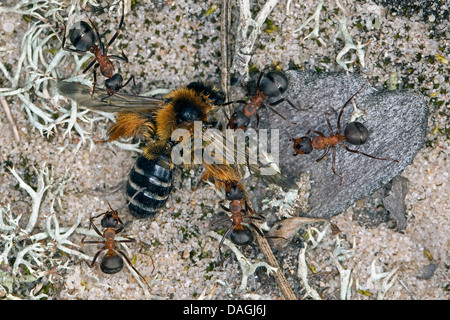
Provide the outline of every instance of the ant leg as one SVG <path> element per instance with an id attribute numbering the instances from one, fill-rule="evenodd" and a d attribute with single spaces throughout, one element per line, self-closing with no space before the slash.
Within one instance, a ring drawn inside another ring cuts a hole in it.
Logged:
<path id="1" fill-rule="evenodd" d="M 92 226 L 94 230 L 99 236 L 103 237 L 103 235 L 98 229 L 93 222 L 94 218 L 90 218 L 90 222 L 89 229 Z"/>
<path id="2" fill-rule="evenodd" d="M 132 243 L 136 242 L 136 240 L 132 238 L 125 238 L 121 240 L 115 240 L 116 243 Z"/>
<path id="3" fill-rule="evenodd" d="M 318 162 L 322 160 L 327 154 L 329 150 L 329 147 L 327 146 L 325 151 L 317 160 L 316 158 L 316 162 Z"/>
<path id="4" fill-rule="evenodd" d="M 129 84 L 132 79 L 133 81 L 134 86 L 136 86 L 135 78 L 133 74 L 121 87 L 122 88 L 128 85 Z"/>
<path id="5" fill-rule="evenodd" d="M 97 252 L 94 257 L 92 262 L 89 266 L 91 269 L 95 264 L 96 260 L 101 252 L 105 250 L 106 248 L 106 246 L 105 246 Z"/>
<path id="6" fill-rule="evenodd" d="M 364 88 L 365 84 L 363 84 L 363 85 L 356 93 L 351 96 L 341 109 L 339 113 L 337 124 L 337 133 L 340 133 L 340 122 L 344 109 L 355 96 Z"/>
<path id="7" fill-rule="evenodd" d="M 124 10 L 125 2 L 126 1 L 122 0 L 123 5 L 122 8 L 122 14 L 120 22 L 115 34 L 114 35 L 110 40 L 107 45 L 106 49 L 108 49 L 111 44 L 115 41 L 119 34 L 120 30 L 122 27 L 124 20 Z"/>
<path id="8" fill-rule="evenodd" d="M 294 125 L 296 125 L 299 123 L 293 122 L 291 121 L 286 118 L 273 108 L 269 105 L 267 105 L 268 108 L 282 118 L 286 121 L 287 121 Z"/>
<path id="9" fill-rule="evenodd" d="M 264 237 L 264 234 L 254 223 L 250 222 L 249 225 L 262 237 Z"/>
<path id="10" fill-rule="evenodd" d="M 325 114 L 326 121 L 330 130 L 331 134 L 333 134 L 333 129 L 330 122 L 329 118 L 327 114 Z M 338 134 L 341 132 L 339 131 L 340 129 L 339 127 L 337 133 Z"/>
<path id="11" fill-rule="evenodd" d="M 259 123 L 260 119 L 259 114 L 260 113 L 256 112 L 256 128 L 257 132 L 259 128 Z"/>
<path id="12" fill-rule="evenodd" d="M 336 150 L 335 146 L 332 146 L 333 150 L 332 157 L 332 170 L 335 175 L 339 176 L 340 180 L 340 186 L 342 185 L 343 179 L 342 175 L 338 174 L 335 169 Z"/>
<path id="13" fill-rule="evenodd" d="M 93 76 L 94 80 L 93 82 L 93 86 L 91 90 L 90 95 L 92 96 L 95 91 L 97 80 L 96 71 L 99 66 L 98 62 L 94 67 L 93 70 Z"/>
<path id="14" fill-rule="evenodd" d="M 121 254 L 128 264 L 139 276 L 144 282 L 148 287 L 148 284 L 146 280 L 145 279 L 132 264 L 130 260 L 125 254 L 125 253 L 120 250 L 116 249 L 116 251 L 120 254 Z"/>
<path id="15" fill-rule="evenodd" d="M 220 250 L 223 243 L 225 239 L 231 231 L 232 231 L 233 227 L 230 227 L 226 232 L 222 238 L 219 244 L 219 252 L 220 260 L 223 260 L 221 259 L 222 253 L 221 255 L 221 250 Z"/>
<path id="16" fill-rule="evenodd" d="M 120 60 L 125 62 L 129 62 L 129 59 L 128 58 L 123 51 L 123 49 L 119 49 L 121 50 L 121 56 L 115 55 L 108 55 L 108 58 L 113 59 Z"/>
<path id="17" fill-rule="evenodd" d="M 395 159 L 385 158 L 381 158 L 368 154 L 362 152 L 358 150 L 351 149 L 345 145 L 343 144 L 341 144 L 344 148 L 345 149 L 350 152 L 354 153 L 361 154 L 368 157 L 379 160 L 384 160 L 393 161 L 398 163 L 399 161 Z"/>
<path id="18" fill-rule="evenodd" d="M 235 103 L 239 103 L 246 104 L 246 101 L 242 100 L 235 100 L 237 101 L 232 101 L 226 102 L 222 104 L 221 105 L 221 106 L 225 106 Z"/>
<path id="19" fill-rule="evenodd" d="M 83 70 L 83 73 L 86 73 L 97 61 L 95 58 L 94 60 L 90 62 L 88 66 Z M 98 66 L 97 67 L 98 69 Z"/>
<path id="20" fill-rule="evenodd" d="M 307 131 L 310 133 L 311 132 L 313 132 L 323 137 L 325 137 L 325 136 L 322 132 L 314 130 L 309 130 L 311 131 Z M 308 134 L 307 132 L 307 137 L 308 135 Z"/>
<path id="21" fill-rule="evenodd" d="M 283 98 L 281 99 L 276 101 L 269 104 L 271 106 L 275 106 L 283 102 L 287 102 L 290 106 L 298 111 L 307 111 L 312 108 L 311 106 L 309 109 L 301 109 L 297 108 L 297 106 L 288 99 L 287 98 Z"/>
<path id="22" fill-rule="evenodd" d="M 228 212 L 231 212 L 229 208 L 228 208 L 222 204 L 220 204 L 220 207 L 224 210 Z"/>

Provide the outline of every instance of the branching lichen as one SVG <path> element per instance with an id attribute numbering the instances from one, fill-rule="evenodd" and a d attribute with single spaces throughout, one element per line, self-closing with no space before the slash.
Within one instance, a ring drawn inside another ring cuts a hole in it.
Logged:
<path id="1" fill-rule="evenodd" d="M 59 13 L 64 12 L 72 13 L 79 5 L 85 6 L 87 2 L 92 5 L 99 6 L 95 1 L 74 1 L 68 6 L 63 1 L 47 0 L 38 0 L 26 1 L 22 0 L 13 7 L 6 7 L 0 6 L 0 13 L 15 13 L 29 16 L 38 20 L 33 22 L 23 36 L 15 68 L 15 73 L 10 72 L 4 63 L 0 61 L 0 71 L 10 86 L 0 88 L 0 97 L 17 97 L 20 101 L 31 124 L 35 128 L 43 135 L 49 136 L 57 131 L 58 127 L 66 126 L 64 135 L 70 135 L 73 130 L 81 136 L 75 152 L 89 139 L 88 134 L 79 123 L 92 122 L 103 118 L 91 119 L 85 116 L 87 111 L 80 111 L 73 101 L 69 110 L 61 106 L 61 100 L 68 100 L 57 93 L 54 81 L 61 78 L 57 68 L 61 65 L 65 58 L 71 56 L 75 66 L 73 73 L 78 74 L 87 60 L 93 57 L 89 54 L 79 57 L 62 49 L 60 42 L 54 42 L 55 38 L 59 40 L 62 34 L 51 25 L 48 21 L 62 21 L 66 20 Z M 82 82 L 90 84 L 84 76 L 73 77 Z M 55 46 L 60 49 L 53 54 L 48 54 Z"/>
<path id="2" fill-rule="evenodd" d="M 75 255 L 83 259 L 90 259 L 92 258 L 71 248 L 78 247 L 68 239 L 75 231 L 81 220 L 81 214 L 79 215 L 75 224 L 69 228 L 60 228 L 54 209 L 55 201 L 61 207 L 60 199 L 64 196 L 64 187 L 72 180 L 73 175 L 69 176 L 67 170 L 62 178 L 53 178 L 53 172 L 44 164 L 40 170 L 34 169 L 37 175 L 37 186 L 36 191 L 23 180 L 13 168 L 7 168 L 19 182 L 19 187 L 25 190 L 32 199 L 31 212 L 26 215 L 28 222 L 25 228 L 20 227 L 20 221 L 24 215 L 15 216 L 8 205 L 0 210 L 0 247 L 4 249 L 0 256 L 0 263 L 10 267 L 10 273 L 2 273 L 2 282 L 7 291 L 6 296 L 10 298 L 18 297 L 13 293 L 19 291 L 21 284 L 34 282 L 45 276 L 50 283 L 56 280 L 51 275 L 68 268 L 67 261 L 61 258 L 52 258 L 58 250 L 71 255 Z M 45 220 L 45 232 L 34 233 L 37 228 L 37 224 L 40 214 Z M 49 202 L 47 215 L 41 213 L 41 207 L 46 197 Z M 45 298 L 45 296 L 28 293 L 27 298 Z M 20 285 L 18 289 L 13 288 L 15 283 Z M 38 293 L 35 289 L 33 292 Z"/>
<path id="3" fill-rule="evenodd" d="M 348 30 L 347 21 L 347 14 L 344 8 L 338 0 L 335 0 L 336 4 L 339 9 L 343 13 L 340 17 L 336 15 L 335 16 L 339 23 L 339 29 L 336 35 L 336 39 L 340 34 L 344 39 L 344 48 L 337 54 L 336 59 L 337 64 L 341 67 L 348 72 L 349 68 L 346 66 L 355 62 L 354 60 L 346 61 L 343 60 L 344 56 L 351 50 L 355 50 L 360 64 L 363 69 L 365 66 L 365 53 L 363 48 L 370 44 L 371 40 L 363 44 L 359 42 L 355 45 L 353 39 Z M 325 44 L 323 40 L 319 37 L 320 23 L 320 13 L 322 9 L 324 1 L 320 1 L 318 5 L 314 14 L 310 17 L 297 29 L 293 33 L 299 32 L 309 24 L 314 19 L 314 27 L 312 31 L 307 35 L 300 40 L 300 44 L 310 37 L 318 40 L 323 45 Z"/>
<path id="4" fill-rule="evenodd" d="M 276 271 L 277 269 L 271 266 L 265 262 L 259 262 L 253 263 L 248 260 L 230 240 L 225 238 L 223 244 L 230 248 L 234 253 L 243 273 L 241 284 L 238 290 L 245 290 L 247 286 L 248 277 L 255 273 L 257 268 L 261 267 L 265 267 L 267 271 L 267 274 L 269 274 Z M 208 235 L 220 241 L 222 240 L 222 236 L 214 232 L 209 232 Z"/>
<path id="5" fill-rule="evenodd" d="M 305 243 L 304 248 L 301 249 L 299 253 L 298 260 L 298 277 L 302 280 L 304 288 L 305 288 L 306 292 L 306 296 L 308 296 L 314 299 L 315 300 L 322 300 L 322 299 L 316 290 L 314 289 L 309 285 L 307 277 L 308 273 L 308 267 L 306 261 L 305 255 L 307 247 L 307 243 Z"/>
<path id="6" fill-rule="evenodd" d="M 257 38 L 261 32 L 261 27 L 279 0 L 268 0 L 253 20 L 250 9 L 250 0 L 239 0 L 238 4 L 240 12 L 239 20 L 236 37 L 236 46 L 231 69 L 231 72 L 235 72 L 239 74 L 243 77 L 243 82 L 248 81 L 249 75 L 248 65 L 252 55 L 253 47 Z"/>

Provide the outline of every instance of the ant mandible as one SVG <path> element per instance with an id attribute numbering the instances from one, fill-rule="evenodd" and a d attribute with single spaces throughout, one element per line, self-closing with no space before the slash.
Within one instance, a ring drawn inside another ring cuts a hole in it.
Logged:
<path id="1" fill-rule="evenodd" d="M 135 242 L 135 239 L 125 237 L 121 240 L 115 240 L 115 236 L 123 230 L 125 226 L 118 215 L 118 211 L 113 209 L 108 203 L 110 210 L 90 218 L 89 230 L 92 226 L 94 230 L 104 240 L 94 241 L 96 240 L 86 241 L 84 236 L 81 243 L 96 244 L 105 244 L 95 255 L 92 262 L 89 266 L 91 268 L 94 266 L 97 259 L 101 252 L 108 250 L 100 263 L 100 267 L 101 271 L 107 274 L 114 274 L 122 270 L 123 266 L 123 257 L 130 267 L 138 274 L 145 284 L 147 284 L 145 279 L 132 264 L 128 257 L 120 250 L 116 246 L 117 243 L 128 243 Z M 101 220 L 101 225 L 104 229 L 102 234 L 94 224 L 94 220 L 101 216 L 104 216 Z"/>
<path id="2" fill-rule="evenodd" d="M 330 147 L 333 149 L 332 158 L 332 170 L 334 174 L 340 177 L 340 186 L 343 180 L 342 175 L 338 174 L 335 169 L 336 146 L 339 145 L 349 152 L 360 154 L 378 160 L 386 160 L 393 161 L 398 163 L 398 160 L 386 158 L 380 158 L 357 150 L 351 149 L 343 143 L 345 141 L 353 145 L 361 145 L 368 141 L 369 133 L 367 127 L 362 123 L 355 121 L 347 124 L 344 129 L 344 134 L 341 133 L 341 119 L 344 109 L 355 96 L 366 86 L 364 85 L 354 94 L 353 94 L 340 110 L 337 122 L 337 131 L 333 135 L 333 130 L 327 115 L 325 115 L 328 126 L 331 132 L 331 136 L 325 136 L 322 132 L 310 129 L 306 134 L 306 136 L 294 139 L 292 138 L 294 151 L 293 155 L 296 156 L 300 154 L 307 154 L 311 153 L 313 149 L 325 149 L 325 152 L 315 161 L 320 162 L 327 154 Z M 312 140 L 309 136 L 312 132 L 318 135 L 313 137 Z"/>
<path id="3" fill-rule="evenodd" d="M 107 78 L 105 81 L 105 86 L 108 96 L 101 100 L 105 99 L 129 84 L 132 79 L 135 84 L 134 75 L 129 78 L 125 84 L 123 84 L 123 78 L 119 73 L 115 73 L 115 68 L 111 60 L 114 59 L 128 62 L 128 59 L 122 50 L 121 56 L 115 55 L 108 55 L 107 51 L 118 36 L 124 21 L 124 0 L 122 0 L 122 14 L 120 22 L 116 32 L 106 45 L 101 40 L 101 38 L 97 28 L 87 14 L 86 15 L 90 23 L 90 25 L 84 21 L 77 21 L 72 27 L 69 32 L 70 41 L 75 48 L 65 47 L 66 39 L 66 30 L 64 33 L 62 44 L 62 48 L 67 51 L 78 53 L 85 53 L 89 51 L 94 54 L 94 58 L 83 71 L 84 74 L 94 65 L 93 73 L 94 77 L 93 87 L 91 91 L 91 95 L 95 90 L 97 79 L 96 72 L 97 68 L 100 68 L 100 73 Z"/>
<path id="4" fill-rule="evenodd" d="M 272 107 L 285 101 L 289 103 L 291 107 L 292 107 L 299 111 L 304 111 L 297 108 L 291 101 L 286 98 L 282 98 L 272 103 L 267 103 L 265 102 L 267 98 L 274 98 L 279 96 L 286 91 L 288 84 L 288 80 L 285 74 L 275 70 L 265 73 L 261 71 L 256 86 L 256 92 L 248 102 L 241 100 L 224 103 L 222 106 L 234 103 L 242 103 L 245 105 L 241 108 L 236 108 L 226 127 L 236 130 L 239 129 L 245 130 L 248 126 L 252 117 L 256 115 L 256 126 L 258 129 L 259 121 L 259 116 L 257 109 L 265 105 L 271 110 L 286 121 L 290 121 L 273 108 Z M 292 122 L 290 123 L 297 124 Z"/>

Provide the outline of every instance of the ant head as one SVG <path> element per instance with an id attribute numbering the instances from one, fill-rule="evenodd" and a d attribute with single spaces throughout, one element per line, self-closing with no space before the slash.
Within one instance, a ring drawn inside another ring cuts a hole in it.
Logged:
<path id="1" fill-rule="evenodd" d="M 119 220 L 117 215 L 117 211 L 107 211 L 101 221 L 101 226 L 104 228 L 116 228 L 118 224 Z"/>
<path id="2" fill-rule="evenodd" d="M 307 154 L 311 153 L 313 149 L 312 142 L 311 138 L 306 136 L 296 139 L 291 139 L 294 143 L 293 147 L 295 151 L 295 154 L 293 155 L 303 154 Z"/>
<path id="3" fill-rule="evenodd" d="M 108 92 L 112 92 L 113 93 L 119 90 L 123 87 L 123 77 L 119 74 L 117 73 L 112 76 L 112 77 L 105 80 L 105 86 Z"/>
<path id="4" fill-rule="evenodd" d="M 259 90 L 269 97 L 276 97 L 280 95 L 285 92 L 288 86 L 288 82 L 287 78 L 284 73 L 277 71 L 270 71 L 262 77 L 258 85 Z"/>
<path id="5" fill-rule="evenodd" d="M 346 125 L 346 126 L 344 130 L 344 136 L 346 141 L 351 144 L 355 145 L 359 145 L 363 144 L 368 140 L 369 134 L 368 130 L 365 125 L 359 122 L 351 122 Z"/>
<path id="6" fill-rule="evenodd" d="M 241 110 L 238 110 L 234 112 L 230 120 L 230 122 L 233 126 L 233 128 L 245 128 L 249 125 L 250 121 L 250 118 L 245 115 Z"/>
<path id="7" fill-rule="evenodd" d="M 230 234 L 230 238 L 233 243 L 237 245 L 243 246 L 251 244 L 253 241 L 253 235 L 250 229 L 246 226 L 242 225 L 239 225 L 234 227 Z"/>
<path id="8" fill-rule="evenodd" d="M 83 21 L 77 21 L 70 30 L 69 34 L 70 40 L 73 46 L 79 50 L 83 51 L 87 51 L 95 44 L 96 38 L 95 33 L 91 26 L 87 23 Z"/>
<path id="9" fill-rule="evenodd" d="M 243 199 L 244 195 L 243 196 L 243 192 L 239 187 L 239 183 L 235 181 L 230 182 L 232 183 L 227 183 L 226 188 L 226 195 L 225 193 L 226 199 L 231 201 L 234 200 L 238 200 Z"/>
<path id="10" fill-rule="evenodd" d="M 112 250 L 108 250 L 107 254 L 105 255 L 100 264 L 100 267 L 101 271 L 107 274 L 113 274 L 119 272 L 123 267 L 123 261 L 122 257 L 121 257 Z"/>

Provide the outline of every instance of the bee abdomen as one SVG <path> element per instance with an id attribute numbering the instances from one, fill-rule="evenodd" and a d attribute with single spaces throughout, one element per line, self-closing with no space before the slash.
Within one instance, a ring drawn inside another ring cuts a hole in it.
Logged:
<path id="1" fill-rule="evenodd" d="M 165 156 L 161 156 L 154 160 L 150 160 L 140 155 L 130 173 L 127 185 L 127 193 L 130 203 L 129 208 L 133 216 L 140 218 L 153 218 L 162 206 L 165 204 L 172 189 L 172 180 L 173 178 L 169 160 Z"/>

